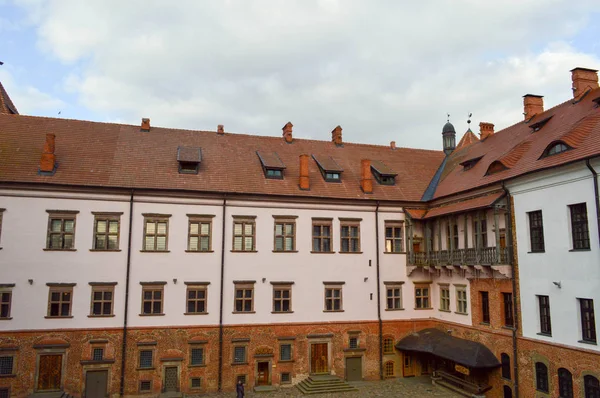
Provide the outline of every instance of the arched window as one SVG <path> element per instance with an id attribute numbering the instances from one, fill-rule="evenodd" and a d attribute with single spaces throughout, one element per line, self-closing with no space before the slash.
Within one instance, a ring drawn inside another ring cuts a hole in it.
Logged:
<path id="1" fill-rule="evenodd" d="M 394 352 L 394 341 L 393 339 L 388 337 L 389 338 L 384 338 L 383 343 L 383 350 L 384 354 L 393 354 Z"/>
<path id="2" fill-rule="evenodd" d="M 384 373 L 385 377 L 394 377 L 395 375 L 395 365 L 394 361 L 389 361 L 385 363 L 384 368 Z"/>
<path id="3" fill-rule="evenodd" d="M 506 386 L 503 386 L 503 398 L 512 398 L 512 389 L 508 386 L 504 385 Z"/>
<path id="4" fill-rule="evenodd" d="M 502 162 L 498 161 L 493 161 L 490 165 L 487 170 L 486 175 L 491 175 L 508 169 Z"/>
<path id="5" fill-rule="evenodd" d="M 511 378 L 510 362 L 510 358 L 508 354 L 504 353 L 501 354 L 501 358 L 502 378 L 504 378 L 510 380 Z"/>
<path id="6" fill-rule="evenodd" d="M 587 374 L 584 378 L 584 384 L 585 398 L 600 398 L 600 384 L 599 380 L 595 377 Z"/>
<path id="7" fill-rule="evenodd" d="M 560 398 L 573 398 L 573 387 L 572 374 L 567 369 L 563 368 L 559 368 L 558 371 L 559 390 L 559 394 Z"/>
<path id="8" fill-rule="evenodd" d="M 549 145 L 545 150 L 541 157 L 545 157 L 555 155 L 566 151 L 572 148 L 570 148 L 570 147 L 563 142 L 559 141 L 558 142 L 554 142 Z"/>
<path id="9" fill-rule="evenodd" d="M 539 391 L 549 393 L 548 374 L 548 370 L 545 364 L 540 362 L 536 362 L 535 366 L 536 378 L 536 389 Z"/>

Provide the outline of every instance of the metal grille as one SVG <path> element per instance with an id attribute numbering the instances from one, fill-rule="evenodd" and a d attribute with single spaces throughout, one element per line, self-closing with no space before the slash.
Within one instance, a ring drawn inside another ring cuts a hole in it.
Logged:
<path id="1" fill-rule="evenodd" d="M 191 365 L 202 365 L 204 362 L 203 348 L 193 348 L 191 351 Z"/>
<path id="2" fill-rule="evenodd" d="M 236 384 L 240 382 L 240 380 L 242 384 L 246 384 L 246 375 L 238 375 L 236 378 Z"/>
<path id="3" fill-rule="evenodd" d="M 234 363 L 245 363 L 246 361 L 246 347 L 244 346 L 238 346 L 234 348 Z"/>
<path id="4" fill-rule="evenodd" d="M 11 356 L 4 356 L 0 357 L 0 375 L 12 375 L 13 373 L 13 362 L 14 358 Z"/>
<path id="5" fill-rule="evenodd" d="M 191 378 L 191 388 L 201 388 L 201 378 Z"/>
<path id="6" fill-rule="evenodd" d="M 291 383 L 291 374 L 289 373 L 281 373 L 281 383 Z"/>
<path id="7" fill-rule="evenodd" d="M 0 398 L 10 398 L 9 391 L 8 389 L 0 389 Z"/>
<path id="8" fill-rule="evenodd" d="M 142 350 L 141 352 L 140 350 L 139 364 L 140 368 L 151 368 L 153 364 L 153 351 L 151 350 Z"/>
<path id="9" fill-rule="evenodd" d="M 150 391 L 151 389 L 151 381 L 140 381 L 140 391 Z"/>
<path id="10" fill-rule="evenodd" d="M 354 349 L 358 348 L 358 338 L 354 337 L 351 337 L 349 340 L 349 347 L 350 349 Z"/>
<path id="11" fill-rule="evenodd" d="M 281 345 L 280 346 L 280 360 L 284 361 L 293 359 L 291 357 L 291 344 L 283 344 Z"/>
<path id="12" fill-rule="evenodd" d="M 102 348 L 96 348 L 93 350 L 93 354 L 92 359 L 95 361 L 102 361 L 104 358 L 104 349 Z"/>
<path id="13" fill-rule="evenodd" d="M 168 367 L 166 368 L 165 369 L 165 391 L 168 392 L 178 391 L 178 371 L 177 367 Z"/>

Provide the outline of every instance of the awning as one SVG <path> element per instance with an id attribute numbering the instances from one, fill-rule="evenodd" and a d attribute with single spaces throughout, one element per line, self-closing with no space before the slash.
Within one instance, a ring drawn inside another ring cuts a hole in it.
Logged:
<path id="1" fill-rule="evenodd" d="M 483 344 L 460 338 L 454 337 L 440 330 L 433 328 L 428 328 L 411 334 L 401 340 L 396 344 L 396 348 L 400 350 L 427 353 L 446 359 L 471 368 L 491 368 L 500 366 L 501 364 L 491 351 Z"/>
<path id="2" fill-rule="evenodd" d="M 458 202 L 429 209 L 426 215 L 421 218 L 427 219 L 457 213 L 478 209 L 489 207 L 493 205 L 497 201 L 504 196 L 504 191 L 498 192 Z"/>
<path id="3" fill-rule="evenodd" d="M 405 212 L 409 214 L 412 219 L 421 219 L 426 215 L 427 211 L 426 209 L 411 209 L 405 208 Z"/>

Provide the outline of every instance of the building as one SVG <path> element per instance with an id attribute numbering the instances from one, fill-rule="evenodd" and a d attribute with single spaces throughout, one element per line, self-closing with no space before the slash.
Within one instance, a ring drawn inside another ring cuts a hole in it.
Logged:
<path id="1" fill-rule="evenodd" d="M 600 95 L 596 70 L 573 69 L 574 98 L 545 112 L 541 96 L 525 95 L 525 120 L 495 134 L 493 124 L 481 122 L 479 138 L 469 129 L 457 147 L 454 125 L 443 126 L 443 152 L 343 142 L 342 127 L 333 128 L 330 141 L 296 139 L 290 122 L 283 127 L 281 137 L 261 137 L 218 131 L 189 131 L 153 127 L 146 118 L 137 126 L 22 116 L 0 85 L 0 270 L 0 396 L 23 396 L 57 390 L 87 397 L 231 390 L 240 378 L 249 386 L 297 384 L 312 373 L 330 373 L 352 381 L 431 374 L 436 383 L 491 397 L 568 396 L 595 396 L 599 377 L 593 303 L 599 296 L 598 176 L 600 165 Z"/>

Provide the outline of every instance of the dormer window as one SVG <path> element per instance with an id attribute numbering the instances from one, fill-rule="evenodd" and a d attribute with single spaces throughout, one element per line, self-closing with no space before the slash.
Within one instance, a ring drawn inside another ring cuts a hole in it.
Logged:
<path id="1" fill-rule="evenodd" d="M 486 175 L 491 175 L 508 169 L 502 162 L 498 161 L 493 161 L 490 165 L 487 170 Z"/>
<path id="2" fill-rule="evenodd" d="M 542 158 L 554 155 L 570 150 L 571 148 L 563 142 L 561 141 L 557 141 L 559 142 L 554 142 L 549 145 L 544 152 L 540 158 Z"/>
<path id="3" fill-rule="evenodd" d="M 470 169 L 474 167 L 479 161 L 483 156 L 479 156 L 481 157 L 474 158 L 464 161 L 461 163 L 460 164 L 464 169 L 465 171 Z"/>
<path id="4" fill-rule="evenodd" d="M 371 162 L 371 170 L 373 175 L 379 184 L 384 185 L 395 185 L 395 178 L 398 174 L 395 172 L 382 162 L 375 160 Z"/>
<path id="5" fill-rule="evenodd" d="M 312 155 L 313 159 L 315 160 L 324 179 L 328 182 L 341 182 L 341 174 L 344 170 L 329 156 L 320 156 Z"/>
<path id="6" fill-rule="evenodd" d="M 554 116 L 552 115 L 548 117 L 530 125 L 529 127 L 531 128 L 533 132 L 536 132 L 543 128 L 546 123 Z"/>
<path id="7" fill-rule="evenodd" d="M 276 152 L 266 152 L 256 151 L 257 155 L 261 163 L 265 177 L 271 179 L 283 179 L 283 172 L 286 168 L 285 166 L 279 157 Z"/>
<path id="8" fill-rule="evenodd" d="M 198 174 L 199 168 L 202 158 L 202 153 L 201 148 L 197 147 L 189 147 L 179 146 L 177 153 L 177 160 L 179 164 L 179 170 L 178 168 L 180 174 Z"/>

